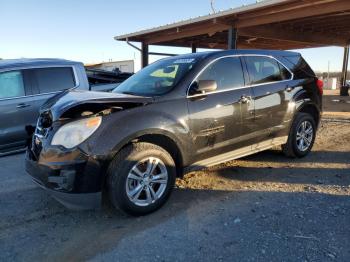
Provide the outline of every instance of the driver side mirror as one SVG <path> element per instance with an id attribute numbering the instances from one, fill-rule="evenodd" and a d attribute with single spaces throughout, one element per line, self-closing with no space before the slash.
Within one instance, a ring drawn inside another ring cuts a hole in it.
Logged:
<path id="1" fill-rule="evenodd" d="M 194 82 L 191 87 L 189 94 L 192 95 L 201 94 L 206 95 L 204 94 L 209 93 L 215 91 L 217 88 L 217 82 L 213 80 L 201 80 Z"/>

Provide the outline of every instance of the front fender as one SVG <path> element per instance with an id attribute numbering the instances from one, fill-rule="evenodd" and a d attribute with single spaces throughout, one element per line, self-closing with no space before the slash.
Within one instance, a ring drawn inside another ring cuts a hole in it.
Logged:
<path id="1" fill-rule="evenodd" d="M 191 136 L 188 124 L 187 106 L 172 105 L 168 103 L 167 106 L 173 110 L 164 112 L 160 105 L 152 105 L 130 109 L 112 114 L 104 117 L 101 126 L 93 136 L 85 143 L 81 146 L 82 150 L 99 158 L 103 158 L 109 160 L 114 157 L 117 152 L 125 145 L 139 137 L 145 135 L 161 135 L 166 136 L 175 142 L 181 152 L 190 153 L 192 147 Z"/>

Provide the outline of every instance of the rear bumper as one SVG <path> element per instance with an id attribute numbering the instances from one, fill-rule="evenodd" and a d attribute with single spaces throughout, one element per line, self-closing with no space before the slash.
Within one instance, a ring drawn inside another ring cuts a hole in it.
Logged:
<path id="1" fill-rule="evenodd" d="M 30 149 L 27 149 L 25 164 L 26 171 L 32 178 L 35 183 L 46 190 L 58 201 L 68 208 L 73 209 L 93 209 L 101 206 L 102 192 L 101 194 L 102 182 L 101 167 L 97 161 L 93 161 L 87 156 L 81 153 L 75 152 L 76 158 L 74 159 L 71 158 L 71 153 L 69 153 L 70 158 L 69 161 L 63 161 L 67 156 L 60 154 L 53 157 L 51 152 L 43 153 L 42 154 L 37 162 Z M 49 158 L 56 160 L 53 162 L 44 161 Z"/>

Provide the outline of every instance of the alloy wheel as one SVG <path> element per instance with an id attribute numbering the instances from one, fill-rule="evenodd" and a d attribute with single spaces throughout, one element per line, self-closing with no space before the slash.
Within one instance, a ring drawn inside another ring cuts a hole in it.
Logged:
<path id="1" fill-rule="evenodd" d="M 298 149 L 303 152 L 307 151 L 310 147 L 312 143 L 313 139 L 314 133 L 313 127 L 310 121 L 306 120 L 302 122 L 301 122 L 297 130 L 296 141 Z"/>
<path id="2" fill-rule="evenodd" d="M 164 193 L 166 189 L 168 181 L 168 174 L 167 169 L 163 161 L 158 158 L 154 157 L 149 157 L 140 161 L 131 168 L 127 177 L 126 184 L 126 190 L 128 198 L 137 206 L 148 206 L 156 202 Z"/>

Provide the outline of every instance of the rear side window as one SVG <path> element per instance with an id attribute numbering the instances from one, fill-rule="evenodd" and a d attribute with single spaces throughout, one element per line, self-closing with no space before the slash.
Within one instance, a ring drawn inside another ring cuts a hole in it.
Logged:
<path id="1" fill-rule="evenodd" d="M 291 74 L 284 66 L 279 63 L 278 64 L 280 69 L 281 75 L 282 80 L 286 80 L 291 79 L 292 75 Z"/>
<path id="2" fill-rule="evenodd" d="M 47 93 L 56 92 L 64 90 L 75 87 L 76 85 L 74 78 L 74 73 L 72 67 L 58 67 L 54 68 L 43 68 L 33 69 L 34 76 L 35 76 L 40 93 Z"/>
<path id="3" fill-rule="evenodd" d="M 250 78 L 250 84 L 258 84 L 274 82 L 291 79 L 291 74 L 284 66 L 279 63 L 274 59 L 268 57 L 258 56 L 249 56 L 245 58 L 246 62 L 248 71 Z"/>
<path id="4" fill-rule="evenodd" d="M 314 72 L 308 64 L 303 58 L 301 55 L 296 55 L 292 56 L 286 56 L 282 57 L 287 61 L 285 62 L 291 64 L 291 66 L 288 65 L 291 69 L 292 67 L 295 74 L 297 77 L 303 79 L 301 78 L 315 77 L 315 73 Z"/>
<path id="5" fill-rule="evenodd" d="M 243 87 L 245 85 L 243 72 L 241 62 L 239 58 L 235 57 L 229 57 L 223 58 L 218 60 L 207 67 L 197 79 L 198 80 L 213 80 L 217 82 L 217 90 L 225 90 L 239 87 Z"/>
<path id="6" fill-rule="evenodd" d="M 13 71 L 9 72 L 6 72 L 0 73 L 0 99 L 18 97 L 25 96 L 25 92 L 23 79 L 22 72 L 20 71 Z"/>

